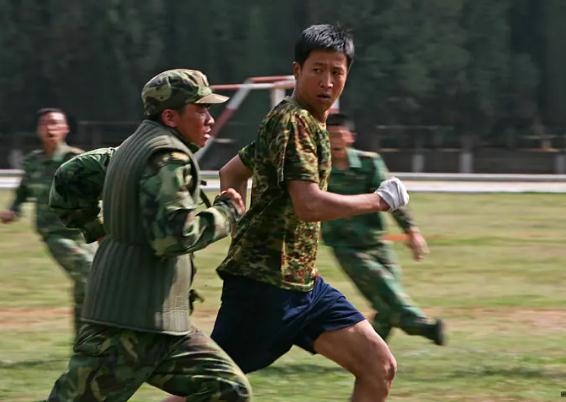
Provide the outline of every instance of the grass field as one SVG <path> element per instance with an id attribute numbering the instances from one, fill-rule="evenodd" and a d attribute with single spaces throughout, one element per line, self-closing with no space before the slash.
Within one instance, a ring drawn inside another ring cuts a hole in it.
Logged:
<path id="1" fill-rule="evenodd" d="M 399 369 L 390 401 L 559 401 L 566 385 L 566 195 L 499 195 L 413 194 L 412 208 L 423 232 L 428 236 L 431 253 L 425 261 L 415 264 L 402 244 L 396 244 L 403 271 L 406 290 L 422 308 L 432 316 L 443 317 L 448 324 L 449 342 L 447 347 L 438 347 L 423 339 L 395 332 L 390 344 L 398 362 Z M 71 333 L 69 282 L 47 254 L 31 227 L 30 218 L 14 224 L 0 226 L 0 401 L 29 401 L 45 398 L 52 384 L 65 367 L 70 350 Z M 269 368 L 250 376 L 257 401 L 302 402 L 347 401 L 353 382 L 351 376 L 331 362 L 298 349 L 293 350 Z M 210 331 L 218 304 L 221 283 L 213 269 L 225 254 L 227 245 L 225 240 L 197 254 L 199 269 L 195 286 L 204 293 L 207 301 L 197 306 L 196 322 L 202 328 Z M 336 266 L 327 249 L 322 247 L 317 263 L 325 278 L 342 291 L 364 312 L 370 312 L 367 304 Z M 145 385 L 134 397 L 133 401 L 154 401 L 165 395 L 158 390 Z M 0 205 L 7 205 L 9 193 L 0 191 Z"/>

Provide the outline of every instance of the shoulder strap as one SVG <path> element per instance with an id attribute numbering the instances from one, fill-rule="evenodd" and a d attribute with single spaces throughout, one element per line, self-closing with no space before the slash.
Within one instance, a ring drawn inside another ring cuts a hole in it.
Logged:
<path id="1" fill-rule="evenodd" d="M 210 200 L 202 188 L 202 187 L 200 189 L 200 197 L 203 202 L 207 208 L 211 207 L 212 205 L 211 201 Z M 204 186 L 206 186 L 207 182 L 203 180 L 200 181 L 201 186 Z"/>

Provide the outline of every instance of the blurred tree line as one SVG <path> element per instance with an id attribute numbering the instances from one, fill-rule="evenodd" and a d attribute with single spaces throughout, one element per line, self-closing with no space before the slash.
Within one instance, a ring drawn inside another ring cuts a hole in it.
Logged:
<path id="1" fill-rule="evenodd" d="M 177 1 L 169 0 L 0 0 L 0 132 L 33 127 L 33 111 L 45 105 L 59 105 L 78 120 L 138 120 L 141 116 L 140 88 L 152 75 L 167 68 L 188 67 L 204 70 L 212 83 L 242 82 L 247 76 L 290 74 L 294 40 L 303 28 L 313 23 L 339 22 L 353 31 L 356 43 L 356 56 L 341 106 L 353 114 L 362 130 L 370 130 L 377 124 L 451 125 L 457 133 L 495 135 L 506 130 L 538 125 L 565 126 L 566 86 L 566 32 L 566 0 L 358 0 L 349 2 L 334 0 L 298 0 L 276 1 L 242 0 Z M 252 107 L 264 113 L 267 106 L 256 102 Z"/>

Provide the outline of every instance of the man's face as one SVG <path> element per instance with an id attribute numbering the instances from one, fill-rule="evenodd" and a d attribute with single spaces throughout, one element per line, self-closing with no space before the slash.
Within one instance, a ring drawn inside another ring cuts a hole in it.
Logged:
<path id="1" fill-rule="evenodd" d="M 175 111 L 171 120 L 173 124 L 171 126 L 177 129 L 177 130 L 183 138 L 199 147 L 203 147 L 206 143 L 210 136 L 214 120 L 209 111 L 209 105 L 205 104 L 187 104 L 184 108 L 182 113 Z"/>
<path id="2" fill-rule="evenodd" d="M 44 114 L 38 119 L 37 132 L 42 142 L 46 145 L 56 145 L 63 141 L 69 132 L 69 127 L 65 115 L 59 112 L 50 112 Z"/>
<path id="3" fill-rule="evenodd" d="M 347 56 L 344 53 L 335 51 L 317 50 L 313 50 L 309 55 L 302 66 L 295 62 L 293 65 L 293 70 L 296 81 L 295 94 L 296 98 L 306 106 L 316 117 L 325 119 L 327 112 L 342 92 L 345 84 L 348 72 Z"/>
<path id="4" fill-rule="evenodd" d="M 347 154 L 346 153 L 346 149 L 352 145 L 354 141 L 354 137 L 352 132 L 348 128 L 344 126 L 328 126 L 327 129 L 329 133 L 329 136 L 331 148 L 332 158 L 336 160 L 345 158 Z"/>

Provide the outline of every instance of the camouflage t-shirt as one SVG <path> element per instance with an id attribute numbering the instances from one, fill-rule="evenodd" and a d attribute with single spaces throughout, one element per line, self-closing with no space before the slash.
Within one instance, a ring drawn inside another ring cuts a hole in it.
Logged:
<path id="1" fill-rule="evenodd" d="M 226 258 L 218 269 L 221 276 L 225 274 L 240 276 L 271 284 L 282 288 L 303 291 L 310 291 L 318 274 L 315 265 L 321 223 L 301 221 L 295 214 L 287 187 L 288 181 L 307 181 L 315 183 L 324 191 L 327 187 L 327 181 L 331 166 L 329 138 L 324 124 L 315 119 L 309 112 L 301 107 L 292 99 L 287 98 L 274 108 L 263 120 L 253 147 L 242 153 L 244 160 L 246 152 L 253 152 L 253 179 L 251 202 L 250 208 L 241 221 Z"/>
<path id="2" fill-rule="evenodd" d="M 69 237 L 82 237 L 80 232 L 75 230 L 70 230 L 64 226 L 57 215 L 48 207 L 49 193 L 53 177 L 58 167 L 74 156 L 81 153 L 82 150 L 70 146 L 65 143 L 60 143 L 55 150 L 53 154 L 49 156 L 42 150 L 35 150 L 25 157 L 23 164 L 24 173 L 21 181 L 16 191 L 15 198 L 10 208 L 14 212 L 19 215 L 21 214 L 21 204 L 32 198 L 34 199 L 36 208 L 35 212 L 36 216 L 35 222 L 38 233 L 44 237 L 48 236 L 49 234 L 56 233 Z"/>
<path id="3" fill-rule="evenodd" d="M 349 165 L 347 169 L 338 169 L 333 167 L 329 180 L 328 191 L 340 194 L 351 195 L 374 192 L 382 182 L 388 178 L 388 169 L 379 154 L 361 151 L 350 148 L 347 152 Z M 323 240 L 326 244 L 334 247 L 338 246 L 355 247 L 370 247 L 379 243 L 386 229 L 383 213 L 371 213 L 338 220 L 323 222 L 322 227 Z M 405 207 L 392 212 L 393 217 L 401 228 L 406 231 L 413 226 L 413 220 Z"/>

